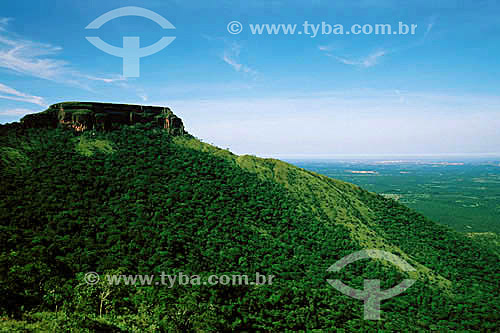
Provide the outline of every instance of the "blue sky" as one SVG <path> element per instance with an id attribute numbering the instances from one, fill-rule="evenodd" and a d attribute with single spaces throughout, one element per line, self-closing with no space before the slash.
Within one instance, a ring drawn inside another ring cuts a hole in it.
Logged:
<path id="1" fill-rule="evenodd" d="M 17 0 L 1 3 L 0 10 L 0 123 L 17 121 L 25 114 L 44 110 L 47 105 L 66 100 L 85 100 L 170 106 L 184 121 L 188 131 L 205 141 L 236 152 L 279 157 L 313 157 L 356 154 L 491 154 L 500 152 L 500 87 L 499 83 L 500 23 L 498 16 L 500 5 L 495 1 L 399 1 L 393 0 L 331 1 L 284 1 L 105 1 L 62 0 L 40 1 Z M 415 35 L 292 35 L 251 35 L 248 24 L 301 24 L 305 21 L 315 24 L 388 24 L 395 26 L 400 22 L 419 25 Z M 143 47 L 152 44 L 165 35 L 177 38 L 162 52 L 140 59 L 140 78 L 122 77 L 122 59 L 106 54 L 89 43 L 84 37 L 95 35 L 110 44 L 122 47 L 122 36 L 139 36 Z M 167 31 L 148 19 L 137 17 L 122 17 L 108 22 L 96 31 L 84 30 L 87 25 L 102 14 L 123 6 L 138 6 L 154 11 L 169 20 L 177 29 Z M 242 22 L 243 32 L 237 35 L 228 34 L 227 24 L 234 20 Z"/>

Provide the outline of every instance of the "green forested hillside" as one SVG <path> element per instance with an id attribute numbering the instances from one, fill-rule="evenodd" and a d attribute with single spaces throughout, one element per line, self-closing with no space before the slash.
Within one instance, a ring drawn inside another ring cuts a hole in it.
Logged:
<path id="1" fill-rule="evenodd" d="M 312 173 L 277 160 L 235 155 L 208 145 L 190 136 L 173 137 L 163 130 L 149 124 L 138 124 L 104 132 L 85 131 L 80 134 L 68 129 L 25 128 L 10 126 L 0 128 L 0 229 L 0 295 L 1 329 L 7 331 L 111 331 L 138 332 L 208 330 L 284 330 L 314 329 L 347 331 L 496 331 L 499 319 L 499 258 L 496 249 L 440 226 L 396 202 L 365 191 L 356 186 Z M 85 283 L 84 274 L 90 270 L 103 274 L 157 274 L 161 272 L 205 275 L 238 273 L 275 275 L 272 285 L 216 286 L 111 286 L 101 283 L 90 285 Z M 392 287 L 405 278 L 414 278 L 417 282 L 403 294 L 382 302 L 381 321 L 363 320 L 363 302 L 341 294 L 327 283 L 326 279 L 339 279 L 362 290 L 364 279 L 381 279 L 381 289 Z M 326 272 L 328 268 L 342 257 L 361 249 L 378 249 L 391 252 L 407 260 L 417 271 L 409 274 L 384 261 L 366 260 L 350 265 L 339 273 Z"/>

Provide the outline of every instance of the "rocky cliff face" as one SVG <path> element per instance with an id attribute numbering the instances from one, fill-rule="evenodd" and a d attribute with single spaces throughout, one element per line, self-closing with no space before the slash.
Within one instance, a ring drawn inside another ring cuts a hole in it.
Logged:
<path id="1" fill-rule="evenodd" d="M 27 128 L 36 127 L 53 127 L 62 126 L 71 128 L 77 131 L 82 131 L 91 129 L 98 130 L 110 130 L 115 127 L 122 124 L 131 125 L 137 123 L 155 123 L 158 127 L 163 128 L 173 135 L 182 135 L 186 134 L 182 120 L 173 113 L 169 108 L 163 107 L 136 105 L 103 103 L 85 102 L 65 102 L 52 105 L 46 110 L 40 113 L 27 115 L 21 119 L 22 126 Z"/>

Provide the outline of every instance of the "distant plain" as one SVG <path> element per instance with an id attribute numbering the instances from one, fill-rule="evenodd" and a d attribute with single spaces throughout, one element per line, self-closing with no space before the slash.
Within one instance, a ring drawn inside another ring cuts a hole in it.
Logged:
<path id="1" fill-rule="evenodd" d="M 500 232 L 500 158 L 411 158 L 396 158 L 339 159 L 288 159 L 287 161 L 297 166 L 334 178 L 354 183 L 368 190 L 394 199 L 421 213 L 436 222 L 447 225 L 460 232 Z"/>

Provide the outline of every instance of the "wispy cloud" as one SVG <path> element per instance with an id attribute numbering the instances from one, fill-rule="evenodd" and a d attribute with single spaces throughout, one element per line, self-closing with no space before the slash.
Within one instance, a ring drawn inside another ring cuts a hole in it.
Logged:
<path id="1" fill-rule="evenodd" d="M 334 50 L 334 47 L 331 45 L 319 45 L 318 48 L 321 51 L 326 52 L 330 52 Z"/>
<path id="2" fill-rule="evenodd" d="M 68 73 L 67 63 L 63 61 L 51 58 L 49 57 L 59 52 L 61 48 L 50 45 L 24 40 L 15 40 L 4 36 L 0 36 L 0 67 L 6 68 L 15 72 L 36 77 L 55 81 L 61 79 L 65 73 Z"/>
<path id="3" fill-rule="evenodd" d="M 211 35 L 202 34 L 201 37 L 208 41 L 212 42 L 216 42 L 217 44 L 224 43 L 225 47 L 223 52 L 220 58 L 234 70 L 237 72 L 245 73 L 255 78 L 257 77 L 258 73 L 255 69 L 243 63 L 240 58 L 240 54 L 243 48 L 243 46 L 239 43 L 234 41 L 230 43 L 225 37 L 209 36 Z"/>
<path id="4" fill-rule="evenodd" d="M 113 83 L 126 80 L 125 78 L 117 76 L 113 77 L 99 77 L 83 73 L 73 68 L 68 62 L 54 58 L 62 51 L 63 48 L 49 44 L 35 42 L 28 40 L 13 38 L 4 33 L 0 38 L 0 67 L 7 69 L 16 73 L 70 85 L 77 86 L 91 91 L 91 81 L 99 81 L 105 83 Z"/>
<path id="5" fill-rule="evenodd" d="M 0 31 L 5 31 L 8 24 L 12 19 L 13 18 L 4 17 L 0 17 Z"/>
<path id="6" fill-rule="evenodd" d="M 55 58 L 64 50 L 61 47 L 46 43 L 42 43 L 25 39 L 15 34 L 8 31 L 6 27 L 11 20 L 10 18 L 0 18 L 0 68 L 4 68 L 13 72 L 24 75 L 48 80 L 56 82 L 80 87 L 84 89 L 91 90 L 92 82 L 97 81 L 110 84 L 127 80 L 120 76 L 100 77 L 81 72 L 73 67 L 69 62 Z"/>
<path id="7" fill-rule="evenodd" d="M 234 70 L 239 71 L 241 70 L 242 64 L 237 63 L 234 59 L 232 59 L 226 52 L 223 57 L 224 62 L 225 62 L 231 66 Z"/>
<path id="8" fill-rule="evenodd" d="M 22 108 L 13 108 L 15 109 L 0 110 L 0 115 L 3 116 L 24 116 L 24 115 L 36 112 L 37 111 L 33 110 Z"/>
<path id="9" fill-rule="evenodd" d="M 331 45 L 318 45 L 317 49 L 326 55 L 326 56 L 331 57 L 335 59 L 342 64 L 355 66 L 363 68 L 368 68 L 377 65 L 382 57 L 390 53 L 390 51 L 384 49 L 380 49 L 365 56 L 357 58 L 353 57 L 344 56 L 336 55 L 337 52 L 332 52 L 337 48 Z"/>
<path id="10" fill-rule="evenodd" d="M 106 78 L 104 77 L 98 77 L 89 75 L 85 75 L 85 79 L 86 78 L 93 81 L 98 81 L 106 83 L 112 83 L 126 81 L 126 78 L 120 75 L 119 75 L 115 77 Z"/>
<path id="11" fill-rule="evenodd" d="M 414 48 L 423 45 L 431 32 L 437 23 L 438 16 L 434 15 L 430 17 L 429 16 L 423 35 L 414 42 L 398 48 L 383 49 L 383 48 L 369 54 L 363 57 L 352 57 L 337 55 L 334 54 L 334 48 L 330 45 L 319 45 L 317 48 L 327 56 L 331 57 L 343 64 L 366 68 L 372 67 L 380 63 L 381 58 L 387 55 Z"/>
<path id="12" fill-rule="evenodd" d="M 386 50 L 380 50 L 375 52 L 374 52 L 364 57 L 356 59 L 344 57 L 335 56 L 331 55 L 329 56 L 332 56 L 340 62 L 347 65 L 351 65 L 366 68 L 372 67 L 378 64 L 381 57 L 386 56 L 389 52 Z"/>
<path id="13" fill-rule="evenodd" d="M 137 88 L 136 91 L 137 96 L 144 102 L 147 102 L 149 100 L 149 96 L 146 93 L 142 88 Z"/>
<path id="14" fill-rule="evenodd" d="M 98 92 L 103 85 L 112 85 L 131 92 L 136 95 L 144 102 L 149 99 L 142 89 L 131 84 L 127 79 L 120 75 L 98 75 L 83 72 L 70 63 L 57 57 L 64 51 L 61 47 L 50 44 L 33 41 L 23 38 L 16 34 L 9 31 L 7 27 L 11 20 L 10 18 L 0 18 L 0 67 L 17 74 L 51 81 L 70 86 L 73 86 L 90 91 Z M 41 97 L 13 93 L 11 90 L 11 93 L 0 97 L 6 99 L 21 101 L 42 105 L 45 103 Z"/>
<path id="15" fill-rule="evenodd" d="M 47 104 L 43 98 L 38 96 L 30 95 L 19 91 L 4 84 L 0 83 L 0 98 L 5 99 L 24 102 L 30 103 L 46 107 Z"/>
<path id="16" fill-rule="evenodd" d="M 242 46 L 234 41 L 230 47 L 225 48 L 222 60 L 229 65 L 236 71 L 246 73 L 255 76 L 258 72 L 246 65 L 241 63 L 239 59 L 240 54 Z"/>

